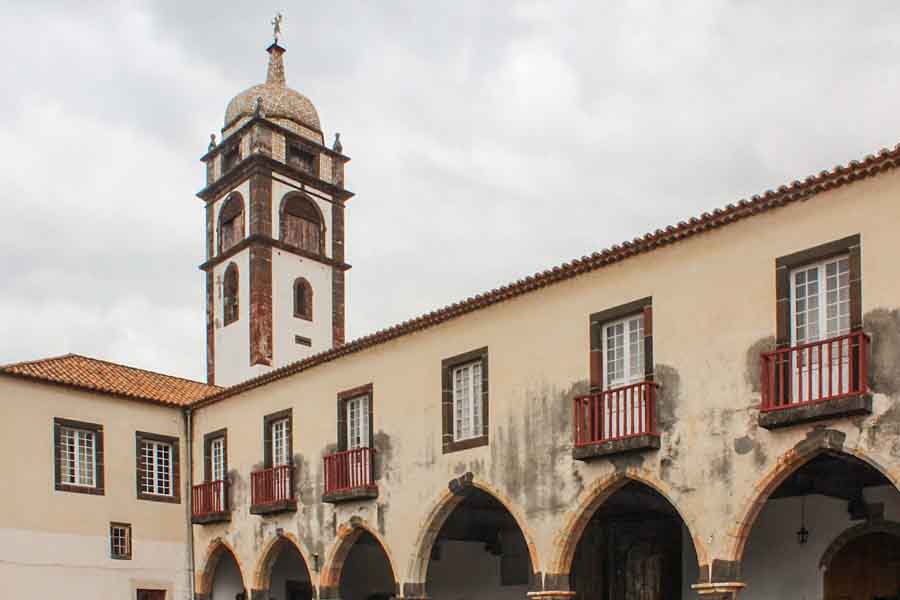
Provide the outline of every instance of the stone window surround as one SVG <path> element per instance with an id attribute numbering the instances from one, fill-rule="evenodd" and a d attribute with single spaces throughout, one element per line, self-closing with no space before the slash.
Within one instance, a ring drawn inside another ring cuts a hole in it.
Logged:
<path id="1" fill-rule="evenodd" d="M 369 397 L 368 408 L 368 433 L 369 445 L 373 447 L 374 441 L 374 387 L 372 383 L 368 383 L 354 388 L 343 391 L 337 394 L 337 435 L 338 451 L 344 451 L 348 450 L 347 428 L 347 401 L 354 398 L 365 395 Z"/>
<path id="2" fill-rule="evenodd" d="M 203 440 L 204 469 L 204 481 L 209 482 L 213 481 L 212 476 L 212 455 L 211 450 L 213 441 L 220 438 L 223 439 L 223 458 L 225 478 L 228 479 L 228 451 L 227 428 L 222 428 L 208 433 L 204 435 Z"/>
<path id="3" fill-rule="evenodd" d="M 135 431 L 136 490 L 137 499 L 159 502 L 180 504 L 181 496 L 180 453 L 180 440 L 176 437 L 140 431 Z M 168 496 L 143 492 L 141 486 L 142 443 L 145 441 L 160 442 L 171 446 L 172 479 L 171 484 L 172 495 Z"/>
<path id="4" fill-rule="evenodd" d="M 603 326 L 610 322 L 643 313 L 644 317 L 644 381 L 654 381 L 652 302 L 652 296 L 649 296 L 595 313 L 590 315 L 590 382 L 592 392 L 601 391 L 603 387 L 605 366 L 605 359 L 603 355 Z"/>
<path id="5" fill-rule="evenodd" d="M 132 526 L 130 523 L 116 522 L 110 522 L 109 527 L 110 553 L 110 558 L 114 560 L 131 560 L 132 558 L 133 537 L 132 532 Z M 121 528 L 126 530 L 126 552 L 117 555 L 113 550 L 113 546 L 112 541 L 114 528 Z"/>
<path id="6" fill-rule="evenodd" d="M 223 327 L 235 322 L 239 320 L 240 312 L 240 293 L 239 270 L 236 263 L 230 262 L 223 273 L 222 284 L 222 319 Z M 227 304 L 231 296 L 228 284 L 229 277 L 234 277 L 233 303 L 234 307 L 233 310 L 229 309 Z"/>
<path id="7" fill-rule="evenodd" d="M 445 454 L 488 445 L 489 441 L 489 373 L 488 346 L 453 356 L 443 360 L 441 365 L 442 395 L 442 453 Z M 482 435 L 458 441 L 454 441 L 455 416 L 453 412 L 453 391 L 452 372 L 455 367 L 481 360 L 482 380 L 481 384 L 482 396 Z"/>
<path id="8" fill-rule="evenodd" d="M 53 431 L 54 445 L 54 481 L 56 490 L 61 491 L 97 495 L 105 495 L 103 425 L 56 417 L 53 421 L 54 425 Z M 95 473 L 94 486 L 81 486 L 68 484 L 61 481 L 62 466 L 61 461 L 61 428 L 68 428 L 85 430 L 94 432 Z"/>

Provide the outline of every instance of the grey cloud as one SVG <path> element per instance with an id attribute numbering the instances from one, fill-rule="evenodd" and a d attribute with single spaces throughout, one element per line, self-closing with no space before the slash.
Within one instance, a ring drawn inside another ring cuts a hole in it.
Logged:
<path id="1" fill-rule="evenodd" d="M 79 351 L 200 378 L 203 362 L 202 251 L 202 208 L 193 194 L 203 185 L 202 155 L 209 132 L 219 131 L 228 98 L 264 77 L 271 13 L 284 9 L 287 81 L 315 101 L 328 137 L 340 130 L 349 155 L 348 186 L 356 193 L 348 212 L 350 276 L 349 330 L 355 337 L 494 286 L 900 141 L 900 116 L 897 112 L 900 4 L 882 0 L 859 6 L 811 2 L 440 2 L 218 3 L 132 0 L 124 3 L 11 2 L 0 6 L 5 29 L 0 51 L 17 59 L 0 65 L 8 93 L 0 95 L 0 146 L 7 169 L 0 173 L 0 203 L 16 223 L 0 240 L 0 339 L 0 362 L 65 351 Z"/>

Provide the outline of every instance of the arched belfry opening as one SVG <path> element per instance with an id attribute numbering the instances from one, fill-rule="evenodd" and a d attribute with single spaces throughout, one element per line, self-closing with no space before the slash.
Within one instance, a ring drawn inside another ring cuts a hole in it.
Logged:
<path id="1" fill-rule="evenodd" d="M 444 521 L 432 543 L 428 563 L 425 587 L 428 597 L 434 600 L 454 600 L 458 598 L 493 600 L 513 599 L 520 600 L 526 596 L 534 572 L 527 541 L 515 518 L 497 498 L 482 489 L 470 485 L 456 488 L 455 493 L 461 498 Z"/>
<path id="2" fill-rule="evenodd" d="M 385 600 L 396 597 L 400 591 L 391 561 L 383 544 L 372 532 L 363 527 L 354 527 L 341 540 L 322 579 L 321 598 L 339 598 L 343 600 Z"/>
<path id="3" fill-rule="evenodd" d="M 740 555 L 741 575 L 746 587 L 741 593 L 741 600 L 759 600 L 771 598 L 823 598 L 827 600 L 861 600 L 892 599 L 900 597 L 900 525 L 890 525 L 900 519 L 900 492 L 881 471 L 861 458 L 835 448 L 816 453 L 775 482 L 768 496 L 760 499 L 761 507 L 745 526 L 746 542 Z"/>
<path id="4" fill-rule="evenodd" d="M 314 589 L 307 564 L 294 541 L 289 536 L 279 536 L 265 551 L 260 565 L 256 587 L 256 597 L 268 598 L 266 600 L 312 600 L 315 596 Z"/>
<path id="5" fill-rule="evenodd" d="M 629 480 L 603 502 L 584 523 L 576 546 L 569 573 L 569 586 L 579 600 L 686 600 L 696 597 L 689 586 L 697 582 L 699 567 L 691 536 L 679 513 L 666 498 L 653 488 L 639 481 Z"/>

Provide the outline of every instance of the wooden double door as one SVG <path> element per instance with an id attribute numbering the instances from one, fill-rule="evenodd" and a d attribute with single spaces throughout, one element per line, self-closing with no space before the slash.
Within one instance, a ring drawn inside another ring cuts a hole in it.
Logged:
<path id="1" fill-rule="evenodd" d="M 886 533 L 871 533 L 853 540 L 843 547 L 833 558 L 826 572 L 825 579 L 825 600 L 900 600 L 900 538 Z"/>

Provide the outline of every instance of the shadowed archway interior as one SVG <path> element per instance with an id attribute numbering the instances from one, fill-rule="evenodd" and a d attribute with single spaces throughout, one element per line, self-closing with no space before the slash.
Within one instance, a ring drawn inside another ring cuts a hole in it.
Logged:
<path id="1" fill-rule="evenodd" d="M 432 546 L 427 570 L 426 589 L 429 597 L 435 600 L 452 600 L 458 598 L 485 599 L 522 599 L 527 593 L 532 574 L 531 560 L 525 538 L 512 515 L 498 500 L 484 491 L 474 487 L 467 487 L 460 491 L 464 496 L 444 522 Z"/>
<path id="2" fill-rule="evenodd" d="M 596 511 L 587 524 L 576 548 L 568 583 L 578 599 L 589 600 L 669 600 L 692 597 L 689 584 L 696 583 L 699 571 L 696 555 L 691 538 L 679 514 L 666 499 L 651 487 L 636 481 L 630 481 L 606 500 Z"/>

